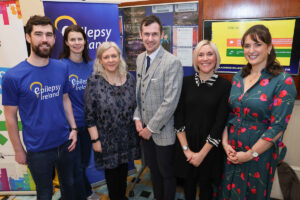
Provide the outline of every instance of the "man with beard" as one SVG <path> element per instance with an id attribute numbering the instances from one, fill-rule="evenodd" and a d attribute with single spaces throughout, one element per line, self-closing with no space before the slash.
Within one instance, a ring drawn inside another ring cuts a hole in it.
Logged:
<path id="1" fill-rule="evenodd" d="M 54 25 L 48 17 L 34 15 L 30 18 L 26 25 L 26 39 L 31 47 L 31 53 L 28 58 L 10 70 L 3 76 L 2 85 L 2 100 L 8 133 L 14 149 L 16 162 L 23 165 L 27 164 L 30 170 L 36 186 L 38 200 L 48 200 L 52 199 L 53 190 L 52 181 L 52 172 L 54 165 L 58 172 L 61 189 L 62 199 L 72 200 L 75 199 L 74 186 L 74 167 L 75 161 L 78 157 L 75 148 L 77 137 L 77 129 L 73 114 L 71 103 L 67 93 L 69 89 L 67 71 L 67 66 L 59 61 L 49 58 L 50 54 L 55 42 Z M 26 152 L 20 140 L 17 116 L 18 110 L 20 115 L 22 123 L 22 127 L 23 141 L 26 147 Z"/>

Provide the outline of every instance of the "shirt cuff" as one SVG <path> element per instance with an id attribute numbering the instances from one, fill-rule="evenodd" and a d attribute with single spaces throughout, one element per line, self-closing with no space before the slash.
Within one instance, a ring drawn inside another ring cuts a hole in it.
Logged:
<path id="1" fill-rule="evenodd" d="M 136 117 L 134 117 L 133 120 L 140 120 L 140 118 Z"/>
<path id="2" fill-rule="evenodd" d="M 176 134 L 181 132 L 185 132 L 185 126 L 180 127 L 179 129 L 175 129 L 175 132 Z"/>
<path id="3" fill-rule="evenodd" d="M 218 144 L 222 141 L 219 139 L 215 139 L 210 137 L 210 136 L 209 134 L 206 140 L 206 142 L 207 142 L 217 147 L 220 145 Z"/>
<path id="4" fill-rule="evenodd" d="M 147 124 L 147 127 L 151 133 L 153 133 L 155 132 L 151 130 Z"/>

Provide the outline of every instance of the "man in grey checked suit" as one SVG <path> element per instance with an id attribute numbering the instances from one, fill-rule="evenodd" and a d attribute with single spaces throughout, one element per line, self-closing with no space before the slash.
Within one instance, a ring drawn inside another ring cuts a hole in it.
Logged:
<path id="1" fill-rule="evenodd" d="M 176 189 L 176 181 L 174 173 L 174 145 L 176 136 L 173 125 L 174 121 L 173 115 L 179 99 L 182 85 L 183 73 L 182 66 L 178 58 L 177 58 L 162 48 L 160 42 L 163 37 L 161 21 L 158 17 L 151 15 L 142 20 L 140 32 L 140 36 L 147 51 L 142 53 L 137 58 L 137 84 L 136 88 L 137 100 L 137 107 L 135 111 L 134 118 L 137 130 L 141 138 L 145 154 L 146 162 L 150 169 L 152 182 L 154 193 L 154 197 L 158 200 L 174 200 Z"/>

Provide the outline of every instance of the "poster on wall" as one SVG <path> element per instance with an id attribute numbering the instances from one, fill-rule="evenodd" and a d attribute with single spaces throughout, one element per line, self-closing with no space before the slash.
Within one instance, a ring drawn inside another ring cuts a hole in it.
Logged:
<path id="1" fill-rule="evenodd" d="M 287 18 L 289 19 L 282 18 L 278 19 L 271 19 L 249 20 L 227 21 L 204 21 L 204 39 L 211 39 L 218 47 L 221 58 L 221 65 L 217 72 L 228 73 L 234 73 L 240 70 L 247 62 L 244 56 L 243 50 L 241 46 L 241 39 L 246 30 L 252 26 L 258 24 L 262 24 L 269 28 L 272 38 L 272 42 L 276 53 L 277 59 L 285 69 L 285 71 L 293 75 L 297 75 L 299 71 L 300 43 L 300 38 L 294 37 L 300 34 L 300 18 Z"/>
<path id="2" fill-rule="evenodd" d="M 154 15 L 159 17 L 163 26 L 164 36 L 161 40 L 161 46 L 171 53 L 179 57 L 184 67 L 184 72 L 186 76 L 194 73 L 192 66 L 192 53 L 198 41 L 198 3 L 188 3 L 167 4 L 148 6 L 143 6 L 123 8 L 119 8 L 120 14 L 124 20 L 124 45 L 123 54 L 128 65 L 128 69 L 131 71 L 136 71 L 136 57 L 145 50 L 145 49 L 139 35 L 140 27 L 141 22 L 145 16 Z M 188 37 L 188 41 L 183 41 Z"/>
<path id="3" fill-rule="evenodd" d="M 6 71 L 18 64 L 20 62 L 27 58 L 27 51 L 21 11 L 19 1 L 15 0 L 16 1 L 0 1 L 0 100 L 1 104 L 0 109 L 0 195 L 5 194 L 31 194 L 35 193 L 35 185 L 27 166 L 18 164 L 15 160 L 15 154 L 11 143 L 9 139 L 6 127 L 2 104 L 2 90 L 1 86 L 2 78 Z"/>

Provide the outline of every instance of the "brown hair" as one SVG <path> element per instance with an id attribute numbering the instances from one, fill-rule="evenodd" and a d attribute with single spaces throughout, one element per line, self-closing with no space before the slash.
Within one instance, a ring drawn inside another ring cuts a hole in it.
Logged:
<path id="1" fill-rule="evenodd" d="M 274 77 L 278 75 L 285 70 L 283 68 L 280 64 L 276 59 L 276 54 L 274 48 L 272 44 L 272 38 L 268 28 L 266 26 L 262 25 L 255 25 L 251 27 L 244 33 L 244 34 L 241 41 L 241 44 L 244 49 L 245 41 L 246 37 L 249 35 L 252 40 L 256 42 L 258 42 L 258 38 L 259 39 L 263 42 L 269 46 L 272 45 L 272 47 L 267 59 L 266 70 Z M 242 72 L 242 76 L 243 78 L 250 74 L 251 70 L 252 67 L 250 63 L 247 63 L 247 65 L 243 67 Z"/>
<path id="2" fill-rule="evenodd" d="M 72 25 L 68 27 L 65 30 L 63 38 L 63 49 L 59 56 L 59 58 L 68 58 L 70 55 L 70 49 L 68 45 L 66 45 L 68 38 L 70 32 L 77 32 L 81 33 L 83 37 L 85 42 L 84 49 L 82 53 L 82 57 L 85 63 L 89 63 L 87 62 L 91 60 L 91 58 L 89 56 L 88 48 L 88 44 L 87 37 L 84 31 L 80 26 L 76 25 Z"/>
<path id="3" fill-rule="evenodd" d="M 143 26 L 147 26 L 154 23 L 158 23 L 160 28 L 160 33 L 164 32 L 163 31 L 162 24 L 160 20 L 157 16 L 153 15 L 150 15 L 146 17 L 142 20 L 140 27 L 140 31 L 142 32 L 142 28 Z"/>
<path id="4" fill-rule="evenodd" d="M 54 35 L 55 33 L 55 27 L 50 18 L 45 16 L 44 16 L 35 15 L 30 17 L 26 24 L 25 32 L 30 35 L 33 29 L 33 26 L 36 25 L 43 25 L 41 26 L 51 25 L 53 32 Z"/>

